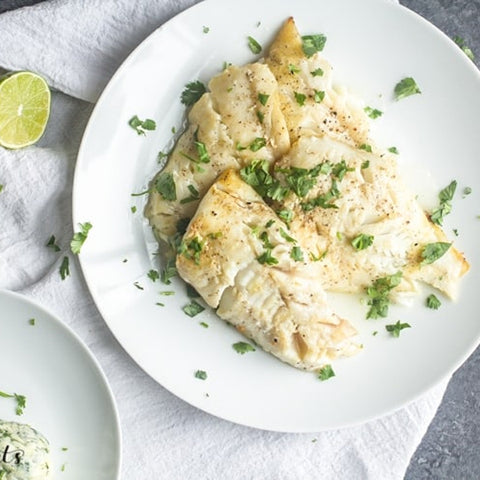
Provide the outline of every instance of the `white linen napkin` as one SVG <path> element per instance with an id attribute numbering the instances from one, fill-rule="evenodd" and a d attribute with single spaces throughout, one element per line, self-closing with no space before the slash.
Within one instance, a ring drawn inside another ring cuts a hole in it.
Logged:
<path id="1" fill-rule="evenodd" d="M 18 151 L 10 151 L 0 148 L 0 183 L 4 186 L 0 194 L 0 287 L 21 292 L 38 301 L 65 321 L 84 341 L 96 356 L 107 376 L 118 404 L 123 434 L 123 454 L 122 479 L 142 480 L 159 479 L 260 479 L 264 480 L 353 479 L 402 479 L 410 459 L 434 415 L 446 387 L 445 382 L 402 410 L 380 419 L 355 427 L 312 434 L 286 434 L 262 431 L 237 425 L 214 417 L 192 407 L 165 390 L 142 371 L 116 342 L 100 316 L 86 287 L 77 261 L 68 251 L 72 234 L 71 213 L 72 180 L 79 143 L 94 102 L 116 69 L 136 45 L 157 27 L 180 11 L 197 2 L 193 0 L 136 0 L 54 0 L 0 15 L 0 67 L 10 70 L 28 69 L 42 74 L 57 91 L 53 92 L 52 114 L 45 135 L 38 145 Z M 65 255 L 70 255 L 70 276 L 62 281 L 59 274 L 60 263 Z M 52 233 L 63 251 L 55 252 L 45 246 Z"/>

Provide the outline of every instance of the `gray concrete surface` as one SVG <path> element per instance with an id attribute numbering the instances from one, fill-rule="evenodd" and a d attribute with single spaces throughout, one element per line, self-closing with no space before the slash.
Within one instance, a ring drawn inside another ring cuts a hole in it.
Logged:
<path id="1" fill-rule="evenodd" d="M 454 375 L 448 387 L 441 405 L 434 419 L 411 461 L 404 480 L 476 480 L 480 478 L 480 347 L 472 355 L 468 360 Z M 402 4 L 424 17 L 453 39 L 454 36 L 461 36 L 476 55 L 475 64 L 480 67 L 480 0 L 400 0 Z M 0 0 L 0 13 L 25 5 L 31 5 L 42 0 Z"/>

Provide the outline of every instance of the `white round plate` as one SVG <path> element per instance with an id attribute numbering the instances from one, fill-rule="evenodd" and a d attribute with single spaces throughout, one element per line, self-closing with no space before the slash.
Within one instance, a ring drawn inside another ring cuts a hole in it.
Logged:
<path id="1" fill-rule="evenodd" d="M 26 397 L 26 405 L 23 415 L 16 415 L 16 402 L 12 399 L 0 398 L 0 418 L 5 421 L 13 421 L 27 424 L 40 432 L 49 440 L 51 461 L 50 470 L 52 478 L 61 478 L 65 480 L 111 480 L 119 478 L 121 455 L 120 427 L 115 403 L 106 379 L 94 357 L 77 336 L 63 323 L 43 308 L 26 297 L 0 289 L 0 319 L 2 347 L 2 360 L 0 364 L 0 390 L 9 394 L 15 393 Z M 34 318 L 34 324 L 29 323 Z"/>
<path id="2" fill-rule="evenodd" d="M 91 222 L 93 227 L 79 257 L 89 288 L 108 326 L 132 358 L 159 383 L 189 403 L 225 419 L 260 428 L 285 431 L 315 431 L 359 423 L 391 412 L 410 402 L 453 371 L 467 358 L 479 341 L 480 327 L 478 320 L 479 250 L 476 244 L 480 228 L 479 211 L 478 113 L 480 109 L 480 76 L 474 65 L 452 41 L 423 19 L 403 7 L 379 0 L 299 0 L 243 1 L 207 0 L 180 14 L 153 33 L 130 56 L 108 84 L 91 117 L 78 156 L 74 187 L 74 224 Z M 160 269 L 155 243 L 142 213 L 147 198 L 130 196 L 146 189 L 157 168 L 157 153 L 171 148 L 175 131 L 181 131 L 185 112 L 179 97 L 188 82 L 199 79 L 205 82 L 223 68 L 224 62 L 242 64 L 256 59 L 247 46 L 247 36 L 252 36 L 266 48 L 289 15 L 294 17 L 301 34 L 324 33 L 328 39 L 323 53 L 333 66 L 336 82 L 347 86 L 365 100 L 365 104 L 381 109 L 385 114 L 374 122 L 374 135 L 385 145 L 399 148 L 399 162 L 416 166 L 420 195 L 425 182 L 421 172 L 430 171 L 435 181 L 435 195 L 454 178 L 459 182 L 451 215 L 445 220 L 445 229 L 460 250 L 464 251 L 472 267 L 463 284 L 457 304 L 442 298 L 443 306 L 437 311 L 426 309 L 423 296 L 412 307 L 395 307 L 387 320 L 365 320 L 366 306 L 356 299 L 334 297 L 339 312 L 352 320 L 360 330 L 364 351 L 356 357 L 335 362 L 336 377 L 322 383 L 314 374 L 297 371 L 260 350 L 240 356 L 231 347 L 243 337 L 208 310 L 191 319 L 180 309 L 189 302 L 182 281 L 166 285 L 148 279 L 147 272 Z M 413 76 L 423 93 L 396 102 L 393 98 L 394 85 L 405 76 Z M 157 130 L 138 136 L 127 122 L 135 115 L 156 120 Z M 385 329 L 386 323 L 409 322 L 412 328 L 402 331 L 400 338 L 393 338 Z M 206 370 L 208 378 L 202 381 L 194 377 L 195 370 Z M 473 187 L 473 193 L 463 198 L 462 191 L 467 186 Z"/>

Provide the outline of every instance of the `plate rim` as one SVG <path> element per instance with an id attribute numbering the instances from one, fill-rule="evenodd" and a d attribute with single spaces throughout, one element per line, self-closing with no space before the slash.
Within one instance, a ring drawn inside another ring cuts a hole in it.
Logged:
<path id="1" fill-rule="evenodd" d="M 55 314 L 36 300 L 22 293 L 10 290 L 4 288 L 0 288 L 0 303 L 3 296 L 41 312 L 56 328 L 62 331 L 71 338 L 73 342 L 80 351 L 88 357 L 95 372 L 101 381 L 111 407 L 117 433 L 114 444 L 116 450 L 118 454 L 114 467 L 115 480 L 119 480 L 123 461 L 123 454 L 122 450 L 123 442 L 123 437 L 120 416 L 118 408 L 114 394 L 107 377 L 97 358 L 87 345 L 75 331 Z"/>

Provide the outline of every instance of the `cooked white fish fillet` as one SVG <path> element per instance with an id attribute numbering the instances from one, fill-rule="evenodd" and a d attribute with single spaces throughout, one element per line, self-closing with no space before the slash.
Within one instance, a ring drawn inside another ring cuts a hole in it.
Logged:
<path id="1" fill-rule="evenodd" d="M 297 253 L 296 260 L 292 257 L 292 249 L 298 246 L 294 238 L 289 237 L 288 228 L 254 190 L 242 180 L 237 171 L 229 170 L 220 176 L 202 200 L 185 233 L 177 260 L 177 269 L 181 277 L 193 286 L 210 306 L 217 309 L 218 315 L 232 324 L 267 351 L 293 366 L 309 370 L 316 369 L 337 356 L 353 354 L 360 347 L 352 340 L 357 331 L 345 320 L 336 315 L 330 308 L 324 291 L 306 252 Z"/>
<path id="2" fill-rule="evenodd" d="M 399 269 L 403 272 L 401 284 L 394 291 L 398 293 L 418 293 L 419 281 L 432 285 L 450 297 L 456 298 L 460 280 L 469 267 L 462 254 L 452 246 L 442 257 L 430 264 L 423 264 L 421 254 L 426 245 L 438 242 L 448 242 L 445 233 L 430 221 L 413 194 L 406 186 L 400 176 L 395 156 L 387 152 L 381 155 L 376 155 L 329 138 L 309 136 L 300 138 L 290 151 L 276 165 L 277 169 L 301 168 L 309 171 L 322 164 L 328 167 L 325 174 L 319 173 L 311 189 L 303 198 L 291 193 L 282 206 L 293 211 L 293 219 L 290 225 L 291 231 L 306 250 L 314 252 L 326 252 L 318 266 L 318 274 L 326 291 L 337 292 L 361 292 L 376 279 L 382 276 L 395 274 Z M 360 235 L 371 236 L 372 245 L 358 251 L 351 243 Z M 326 206 L 312 206 L 326 199 Z"/>
<path id="3" fill-rule="evenodd" d="M 328 292 L 360 293 L 378 280 L 401 272 L 401 283 L 393 289 L 391 299 L 418 293 L 420 283 L 427 283 L 454 299 L 457 295 L 461 278 L 470 267 L 462 254 L 451 245 L 442 229 L 431 222 L 401 178 L 395 156 L 377 146 L 369 136 L 369 121 L 362 104 L 346 91 L 333 85 L 331 65 L 318 52 L 306 55 L 293 19 L 289 19 L 283 26 L 268 51 L 265 62 L 229 68 L 211 80 L 209 90 L 190 110 L 188 129 L 180 138 L 165 168 L 155 179 L 145 212 L 159 239 L 170 241 L 182 232 L 177 232 L 179 220 L 191 220 L 180 244 L 175 245 L 177 271 L 218 314 L 267 351 L 293 366 L 310 370 L 318 369 L 335 357 L 357 353 L 356 330 L 348 321 L 338 316 L 329 305 Z M 272 196 L 265 200 L 240 177 L 253 160 L 269 167 L 268 181 L 277 182 Z M 427 247 L 438 244 L 448 248 L 430 264 L 423 258 Z M 275 212 L 282 211 L 287 224 Z"/>
<path id="4" fill-rule="evenodd" d="M 154 179 L 145 214 L 149 220 L 158 238 L 168 241 L 176 232 L 178 221 L 192 216 L 196 209 L 199 201 L 220 173 L 229 168 L 240 168 L 259 155 L 264 159 L 272 161 L 280 157 L 289 149 L 290 143 L 285 121 L 279 107 L 277 83 L 273 75 L 266 65 L 255 63 L 241 67 L 231 66 L 210 81 L 209 89 L 191 109 L 188 116 L 189 126 L 179 139 L 165 167 Z M 174 194 L 164 195 L 165 183 L 170 186 L 169 193 L 173 190 Z"/>
<path id="5" fill-rule="evenodd" d="M 304 54 L 302 38 L 298 31 L 293 18 L 289 18 L 278 33 L 268 51 L 265 61 L 277 80 L 279 88 L 281 108 L 286 120 L 290 137 L 292 143 L 302 136 L 315 134 L 319 135 L 324 134 L 350 144 L 359 146 L 365 143 L 369 143 L 369 123 L 368 118 L 359 99 L 342 88 L 334 85 L 332 79 L 332 68 L 325 58 L 318 52 L 309 57 Z"/>

